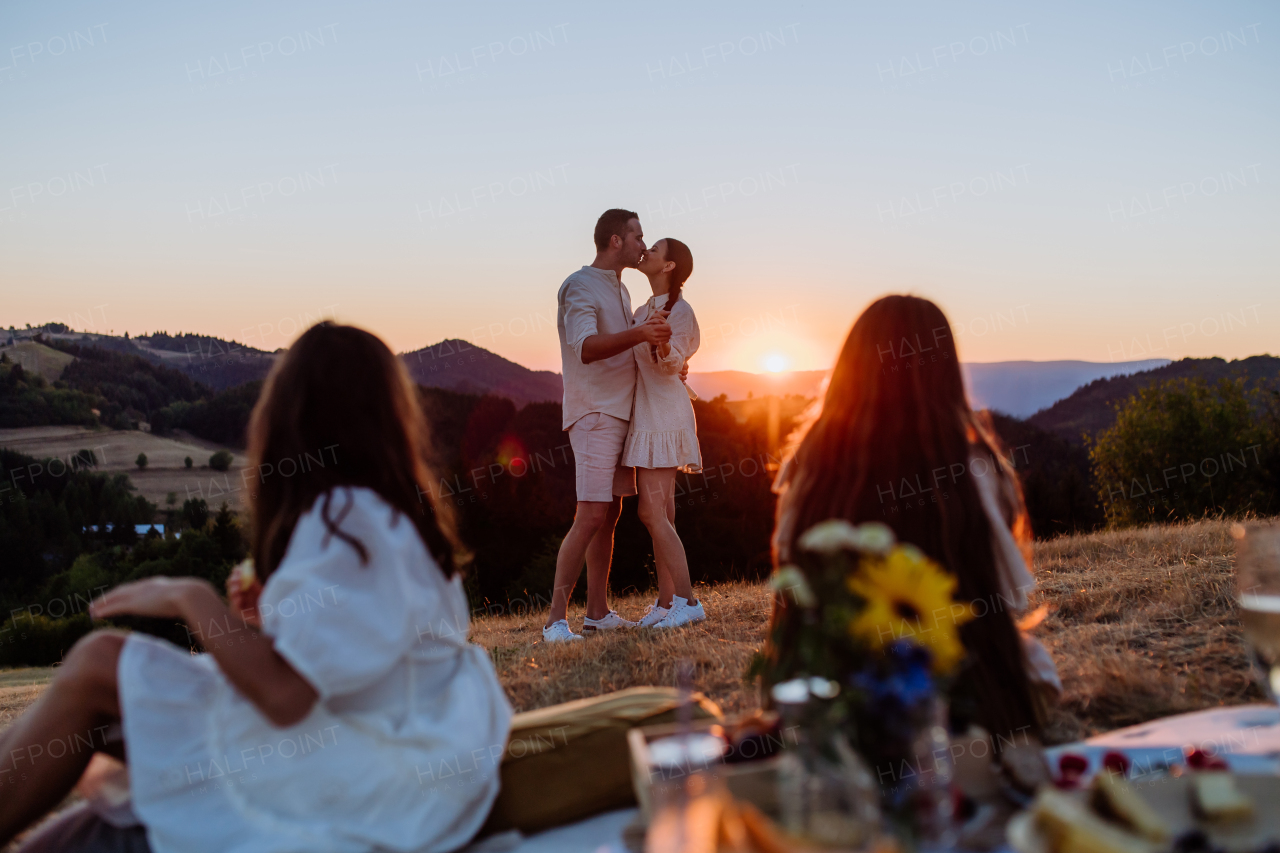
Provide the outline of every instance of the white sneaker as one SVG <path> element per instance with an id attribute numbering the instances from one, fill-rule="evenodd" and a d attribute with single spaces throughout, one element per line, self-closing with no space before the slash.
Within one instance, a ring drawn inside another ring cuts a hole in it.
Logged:
<path id="1" fill-rule="evenodd" d="M 648 606 L 644 614 L 637 624 L 641 627 L 647 628 L 652 627 L 663 618 L 667 615 L 670 609 L 661 607 L 656 602 Z"/>
<path id="2" fill-rule="evenodd" d="M 581 641 L 584 639 L 581 634 L 572 632 L 566 620 L 561 619 L 542 629 L 544 641 L 550 643 Z"/>
<path id="3" fill-rule="evenodd" d="M 686 599 L 673 595 L 672 606 L 667 614 L 652 626 L 658 629 L 677 627 L 706 620 L 705 613 L 701 602 L 691 606 Z"/>
<path id="4" fill-rule="evenodd" d="M 582 630 L 584 634 L 588 632 L 614 630 L 624 628 L 635 628 L 638 623 L 621 618 L 616 611 L 610 610 L 606 616 L 599 619 L 584 618 Z"/>

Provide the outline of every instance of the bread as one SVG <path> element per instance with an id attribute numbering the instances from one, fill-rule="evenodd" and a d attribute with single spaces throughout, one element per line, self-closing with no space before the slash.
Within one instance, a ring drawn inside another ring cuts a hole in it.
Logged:
<path id="1" fill-rule="evenodd" d="M 1102 812 L 1113 816 L 1144 837 L 1159 842 L 1168 840 L 1172 834 L 1170 827 L 1136 791 L 1132 785 L 1121 775 L 1105 770 L 1095 776 L 1092 786 L 1094 806 Z"/>
<path id="2" fill-rule="evenodd" d="M 1195 772 L 1192 777 L 1193 797 L 1196 809 L 1204 818 L 1211 820 L 1232 820 L 1248 817 L 1253 814 L 1253 802 L 1236 788 L 1234 779 L 1230 773 L 1218 771 Z"/>
<path id="3" fill-rule="evenodd" d="M 229 580 L 229 585 L 239 592 L 245 591 L 252 588 L 258 580 L 252 559 L 247 559 L 242 561 L 232 569 Z"/>
<path id="4" fill-rule="evenodd" d="M 1155 853 L 1160 847 L 1145 839 L 1097 816 L 1080 800 L 1053 788 L 1043 788 L 1031 807 L 1037 824 L 1050 839 L 1054 853 Z"/>

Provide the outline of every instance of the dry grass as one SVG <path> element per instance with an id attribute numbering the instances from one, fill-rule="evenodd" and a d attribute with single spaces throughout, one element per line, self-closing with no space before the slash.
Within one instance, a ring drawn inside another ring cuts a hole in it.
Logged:
<path id="1" fill-rule="evenodd" d="M 1163 716 L 1217 706 L 1263 700 L 1261 692 L 1252 684 L 1234 600 L 1233 542 L 1227 521 L 1206 521 L 1182 525 L 1153 527 L 1062 538 L 1041 544 L 1035 549 L 1040 600 L 1054 609 L 1037 632 L 1056 659 L 1066 692 L 1050 723 L 1049 734 L 1054 742 L 1072 740 Z"/>
<path id="2" fill-rule="evenodd" d="M 1054 654 L 1066 693 L 1051 719 L 1047 739 L 1059 743 L 1172 714 L 1263 699 L 1250 678 L 1234 604 L 1232 545 L 1226 522 L 1209 522 L 1066 537 L 1037 545 L 1038 601 L 1051 605 L 1050 615 L 1035 632 Z M 710 616 L 705 623 L 661 634 L 650 631 L 616 632 L 570 645 L 543 644 L 540 629 L 546 611 L 477 618 L 472 638 L 490 651 L 511 703 L 518 710 L 527 710 L 637 685 L 674 685 L 677 662 L 684 657 L 695 662 L 696 686 L 732 714 L 758 707 L 757 691 L 741 679 L 752 653 L 763 644 L 770 599 L 762 584 L 731 583 L 697 590 Z M 47 670 L 0 672 L 0 728 L 36 696 Z M 616 599 L 612 605 L 625 617 L 638 618 L 651 596 Z M 581 625 L 582 606 L 570 608 L 570 625 Z"/>
<path id="3" fill-rule="evenodd" d="M 0 670 L 0 730 L 4 729 L 16 719 L 18 715 L 36 699 L 50 680 L 54 670 L 50 668 L 23 668 L 19 669 Z"/>
<path id="4" fill-rule="evenodd" d="M 675 685 L 677 661 L 687 658 L 694 663 L 696 686 L 732 714 L 757 708 L 756 692 L 743 683 L 742 675 L 753 652 L 762 645 L 771 602 L 767 590 L 760 584 L 729 583 L 695 590 L 709 615 L 706 622 L 667 632 L 644 630 L 612 632 L 570 644 L 546 644 L 540 634 L 546 611 L 481 618 L 473 624 L 472 639 L 490 650 L 510 701 L 518 712 L 639 685 Z M 611 604 L 624 617 L 638 620 L 653 596 L 616 599 Z M 569 623 L 578 628 L 585 610 L 577 604 L 569 609 Z"/>
<path id="5" fill-rule="evenodd" d="M 1251 681 L 1234 602 L 1233 542 L 1227 521 L 1204 522 L 1066 537 L 1038 544 L 1036 551 L 1039 591 L 1033 604 L 1048 603 L 1051 615 L 1035 631 L 1053 654 L 1064 683 L 1065 694 L 1049 720 L 1047 740 L 1065 742 L 1167 715 L 1264 699 Z M 758 705 L 757 691 L 740 678 L 752 652 L 763 644 L 769 604 L 762 585 L 729 584 L 701 590 L 710 617 L 706 623 L 669 634 L 634 632 L 592 638 L 570 647 L 544 645 L 538 630 L 545 613 L 477 619 L 472 637 L 492 651 L 508 695 L 519 711 L 635 685 L 673 685 L 676 659 L 687 656 L 697 663 L 697 686 L 730 712 L 750 710 Z M 617 600 L 614 605 L 622 615 L 637 618 L 651 597 Z M 570 613 L 570 625 L 580 625 L 581 607 Z"/>

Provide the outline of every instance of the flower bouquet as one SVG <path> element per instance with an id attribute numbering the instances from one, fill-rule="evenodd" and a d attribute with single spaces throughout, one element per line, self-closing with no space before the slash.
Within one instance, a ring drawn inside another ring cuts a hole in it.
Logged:
<path id="1" fill-rule="evenodd" d="M 956 579 L 912 545 L 896 542 L 893 532 L 880 522 L 855 526 L 844 520 L 830 520 L 814 526 L 798 539 L 794 565 L 781 566 L 770 579 L 781 605 L 771 630 L 769 656 L 759 655 L 749 674 L 762 676 L 767 685 L 789 684 L 800 678 L 832 684 L 825 698 L 807 700 L 811 708 L 803 715 L 810 728 L 825 727 L 840 742 L 847 743 L 870 768 L 886 814 L 912 837 L 926 841 L 943 841 L 950 822 L 951 782 L 944 697 L 949 680 L 966 656 L 958 628 L 974 616 L 969 604 L 953 601 Z M 827 742 L 832 736 L 826 732 L 816 737 Z"/>

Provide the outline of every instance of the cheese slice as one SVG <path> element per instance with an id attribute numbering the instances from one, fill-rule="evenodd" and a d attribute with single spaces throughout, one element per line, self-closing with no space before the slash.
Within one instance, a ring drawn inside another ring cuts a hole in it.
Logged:
<path id="1" fill-rule="evenodd" d="M 1104 812 L 1108 812 L 1144 837 L 1158 842 L 1167 840 L 1173 835 L 1168 824 L 1137 792 L 1132 784 L 1119 774 L 1104 770 L 1095 776 L 1092 787 L 1095 804 L 1102 803 Z"/>
<path id="2" fill-rule="evenodd" d="M 1092 813 L 1084 803 L 1074 797 L 1052 788 L 1043 788 L 1031 807 L 1037 823 L 1051 840 L 1054 853 L 1153 853 L 1161 848 L 1146 839 L 1108 822 Z"/>
<path id="3" fill-rule="evenodd" d="M 1200 814 L 1211 820 L 1230 820 L 1248 817 L 1253 814 L 1253 804 L 1250 798 L 1239 791 L 1231 774 L 1227 772 L 1217 771 L 1196 772 L 1192 777 L 1193 793 L 1196 807 Z"/>

